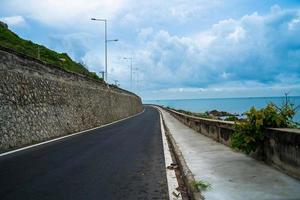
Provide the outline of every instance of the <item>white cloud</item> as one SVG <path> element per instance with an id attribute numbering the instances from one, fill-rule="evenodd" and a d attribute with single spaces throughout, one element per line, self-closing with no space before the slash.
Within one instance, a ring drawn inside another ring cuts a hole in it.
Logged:
<path id="1" fill-rule="evenodd" d="M 82 61 L 89 67 L 89 70 L 94 71 L 98 73 L 101 71 L 104 71 L 104 63 L 102 63 L 103 57 L 103 55 L 99 54 L 99 50 L 98 49 L 96 50 L 91 50 L 86 52 L 86 54 L 82 57 Z"/>
<path id="2" fill-rule="evenodd" d="M 299 14 L 298 18 L 293 19 L 288 25 L 289 30 L 296 30 L 298 28 L 299 30 L 300 26 L 300 16 Z"/>
<path id="3" fill-rule="evenodd" d="M 18 13 L 47 25 L 55 27 L 62 27 L 74 25 L 81 26 L 88 23 L 86 22 L 92 17 L 105 17 L 109 19 L 113 19 L 120 10 L 125 4 L 125 0 L 108 0 L 110 1 L 102 0 L 63 0 L 65 1 L 57 0 L 27 0 L 26 3 L 22 0 L 9 0 L 11 1 L 6 1 L 0 5 L 4 7 L 8 10 L 13 10 Z"/>
<path id="4" fill-rule="evenodd" d="M 230 75 L 230 73 L 222 72 L 221 77 L 224 79 L 228 79 Z"/>
<path id="5" fill-rule="evenodd" d="M 174 6 L 173 5 L 170 9 L 170 12 L 172 16 L 178 19 L 182 22 L 187 20 L 198 13 L 204 10 L 204 6 L 201 6 L 201 4 L 197 4 L 196 6 L 192 6 L 189 4 L 178 4 Z"/>
<path id="6" fill-rule="evenodd" d="M 147 27 L 149 28 L 143 28 L 139 31 L 138 36 L 138 38 L 142 41 L 148 40 L 151 35 L 152 35 L 154 31 L 152 27 Z"/>
<path id="7" fill-rule="evenodd" d="M 124 15 L 121 20 L 121 24 L 124 26 L 132 26 L 140 22 L 140 19 L 135 16 L 136 15 L 132 13 L 128 13 Z"/>
<path id="8" fill-rule="evenodd" d="M 6 17 L 0 18 L 0 21 L 2 21 L 6 23 L 10 26 L 16 26 L 25 25 L 25 23 L 26 23 L 24 18 L 22 17 L 24 16 L 8 16 L 10 17 Z"/>
<path id="9" fill-rule="evenodd" d="M 226 92 L 226 86 L 230 92 L 235 91 L 245 91 L 251 88 L 256 88 L 261 91 L 265 88 L 270 87 L 272 91 L 284 91 L 284 89 L 294 88 L 299 85 L 300 79 L 299 68 L 300 70 L 300 44 L 299 33 L 296 29 L 298 25 L 299 14 L 299 10 L 284 10 L 277 6 L 271 8 L 270 14 L 264 15 L 259 15 L 256 12 L 251 15 L 246 15 L 238 19 L 232 19 L 222 20 L 214 25 L 209 29 L 195 35 L 194 38 L 188 37 L 179 37 L 163 30 L 154 32 L 152 37 L 136 52 L 139 66 L 143 66 L 146 84 L 145 89 L 163 91 L 174 93 L 178 92 L 188 94 L 199 91 L 203 92 L 207 89 L 210 91 L 221 91 Z M 225 83 L 233 83 L 236 85 L 240 82 L 240 87 L 234 87 Z M 189 86 L 197 89 L 185 89 Z M 212 89 L 212 84 L 218 85 Z M 292 31 L 290 26 L 294 26 Z M 287 84 L 287 80 L 292 80 Z"/>
<path id="10" fill-rule="evenodd" d="M 198 45 L 202 47 L 203 48 L 210 46 L 212 42 L 216 39 L 217 39 L 217 37 L 208 32 L 203 32 L 199 33 L 194 37 Z"/>
<path id="11" fill-rule="evenodd" d="M 238 42 L 243 39 L 245 38 L 246 31 L 241 27 L 236 27 L 234 31 L 228 35 L 228 39 L 231 40 L 235 41 L 233 42 Z"/>
<path id="12" fill-rule="evenodd" d="M 75 52 L 82 51 L 84 52 L 85 51 L 95 42 L 94 39 L 95 36 L 90 33 L 80 32 L 75 32 L 77 33 L 63 34 L 53 34 L 50 36 L 49 37 L 51 41 L 53 46 L 56 46 L 56 48 L 61 47 L 63 47 L 64 50 L 68 52 L 74 52 L 74 56 L 72 57 L 75 57 L 75 54 L 78 56 L 82 56 L 75 53 Z"/>

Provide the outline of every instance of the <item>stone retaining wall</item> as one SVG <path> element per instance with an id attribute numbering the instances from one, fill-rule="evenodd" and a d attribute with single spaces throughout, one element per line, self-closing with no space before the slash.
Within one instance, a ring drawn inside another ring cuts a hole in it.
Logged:
<path id="1" fill-rule="evenodd" d="M 290 129 L 272 128 L 268 128 L 265 134 L 266 135 L 263 147 L 259 147 L 259 149 L 253 157 L 256 159 L 262 160 L 269 164 L 290 175 L 300 179 L 300 129 Z M 235 122 L 229 122 L 225 121 L 208 119 L 196 117 L 185 114 L 169 109 L 167 109 L 174 117 L 196 131 L 213 139 L 216 141 L 228 146 L 230 146 L 230 137 L 234 130 L 233 126 Z"/>
<path id="2" fill-rule="evenodd" d="M 46 64 L 40 61 L 15 52 L 2 47 L 0 47 L 0 152 L 43 141 L 60 136 L 92 128 L 136 114 L 142 111 L 141 99 L 136 95 L 127 91 L 107 85 L 101 81 L 98 81 L 82 75 L 66 71 L 54 66 Z"/>

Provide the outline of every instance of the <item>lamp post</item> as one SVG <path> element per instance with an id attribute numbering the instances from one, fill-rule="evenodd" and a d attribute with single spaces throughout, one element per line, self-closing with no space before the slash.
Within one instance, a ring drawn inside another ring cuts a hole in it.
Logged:
<path id="1" fill-rule="evenodd" d="M 136 92 L 138 92 L 139 88 L 138 89 L 139 79 L 139 68 L 134 68 L 133 70 L 137 71 L 136 72 Z"/>
<path id="2" fill-rule="evenodd" d="M 109 40 L 107 38 L 107 20 L 105 19 L 101 19 L 91 18 L 91 20 L 95 21 L 99 21 L 104 22 L 105 28 L 105 79 L 106 83 L 108 81 L 107 76 L 108 72 L 107 65 L 107 43 L 110 42 L 114 42 L 112 41 L 117 42 L 118 40 L 119 39 Z"/>
<path id="3" fill-rule="evenodd" d="M 130 85 L 131 91 L 132 89 L 132 62 L 133 58 L 131 57 L 125 57 L 122 59 L 130 60 L 130 72 L 131 70 L 130 81 L 131 79 Z"/>
<path id="4" fill-rule="evenodd" d="M 105 72 L 103 71 L 99 72 L 101 73 L 101 76 L 104 81 L 105 76 L 104 78 Z"/>

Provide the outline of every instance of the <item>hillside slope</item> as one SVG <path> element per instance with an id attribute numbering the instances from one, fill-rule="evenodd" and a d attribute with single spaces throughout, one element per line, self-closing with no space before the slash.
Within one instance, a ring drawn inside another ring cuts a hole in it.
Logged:
<path id="1" fill-rule="evenodd" d="M 25 40 L 21 38 L 16 34 L 8 29 L 5 23 L 0 22 L 0 45 L 7 48 L 12 49 L 20 53 L 39 59 L 47 63 L 55 65 L 61 68 L 69 71 L 78 73 L 83 74 L 96 79 L 100 79 L 95 72 L 90 72 L 81 64 L 74 61 L 65 53 L 58 53 L 45 47 L 41 45 L 36 44 L 31 41 Z M 38 51 L 41 56 L 38 57 Z"/>

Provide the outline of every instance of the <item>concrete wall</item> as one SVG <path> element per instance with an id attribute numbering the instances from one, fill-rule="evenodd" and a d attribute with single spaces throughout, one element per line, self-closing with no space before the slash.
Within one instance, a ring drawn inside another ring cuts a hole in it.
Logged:
<path id="1" fill-rule="evenodd" d="M 269 128 L 265 133 L 266 137 L 265 138 L 263 147 L 259 147 L 257 151 L 252 155 L 255 159 L 262 160 L 269 164 L 290 175 L 300 179 L 300 129 L 289 129 Z M 173 110 L 168 110 L 174 117 L 196 131 L 213 139 L 216 141 L 228 146 L 230 146 L 230 137 L 234 130 L 233 128 L 234 122 L 230 122 L 218 120 L 214 120 L 196 117 L 177 112 Z"/>
<path id="2" fill-rule="evenodd" d="M 25 56 L 4 48 L 0 46 L 0 152 L 43 141 L 60 136 L 92 128 L 136 114 L 142 111 L 141 99 L 134 94 L 117 88 L 109 87 L 104 83 L 75 73 L 68 72 L 54 66 L 48 65 L 40 61 Z"/>
<path id="3" fill-rule="evenodd" d="M 285 171 L 287 173 L 300 179 L 300 129 L 273 128 L 267 130 L 263 149 L 265 161 L 270 164 Z"/>

